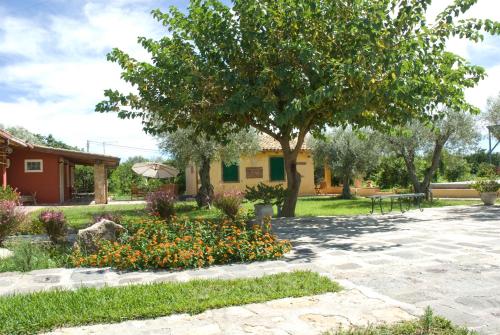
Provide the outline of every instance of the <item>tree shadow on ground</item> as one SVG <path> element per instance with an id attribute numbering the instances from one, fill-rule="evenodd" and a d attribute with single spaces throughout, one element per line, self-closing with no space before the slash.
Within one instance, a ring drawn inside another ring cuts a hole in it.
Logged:
<path id="1" fill-rule="evenodd" d="M 363 244 L 363 245 L 358 244 L 352 239 L 365 235 L 372 235 L 380 233 L 394 232 L 405 229 L 404 224 L 410 222 L 415 222 L 415 218 L 408 218 L 402 215 L 396 215 L 378 216 L 369 216 L 345 217 L 321 217 L 277 219 L 273 223 L 273 230 L 275 234 L 281 238 L 290 240 L 294 248 L 294 252 L 289 256 L 292 260 L 311 261 L 318 257 L 318 252 L 328 251 L 328 250 L 365 252 L 380 251 L 400 246 L 400 244 L 374 240 L 372 245 Z"/>

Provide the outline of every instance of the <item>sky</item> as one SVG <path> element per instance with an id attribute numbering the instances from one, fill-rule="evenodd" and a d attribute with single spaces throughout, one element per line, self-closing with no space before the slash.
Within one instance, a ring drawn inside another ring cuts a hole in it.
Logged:
<path id="1" fill-rule="evenodd" d="M 106 61 L 106 54 L 115 46 L 137 58 L 147 60 L 148 56 L 137 43 L 137 36 L 159 38 L 167 31 L 151 17 L 150 10 L 158 8 L 165 10 L 172 5 L 185 9 L 189 0 L 0 0 L 0 124 L 7 126 L 22 126 L 35 133 L 50 134 L 71 145 L 86 148 L 88 140 L 92 152 L 114 155 L 124 158 L 136 155 L 151 157 L 160 155 L 156 140 L 144 133 L 139 120 L 120 120 L 114 113 L 101 114 L 94 112 L 95 104 L 104 99 L 103 91 L 109 88 L 128 91 L 128 87 L 120 78 L 120 70 L 117 64 Z M 500 37 L 487 37 L 483 43 L 475 44 L 457 39 L 452 39 L 448 45 L 449 50 L 459 54 L 475 64 L 485 67 L 488 77 L 475 88 L 466 92 L 467 100 L 483 110 L 488 97 L 496 95 L 500 88 Z M 469 11 L 468 16 L 500 20 L 500 0 L 481 0 Z M 450 3 L 450 0 L 434 0 L 429 13 L 429 19 Z"/>

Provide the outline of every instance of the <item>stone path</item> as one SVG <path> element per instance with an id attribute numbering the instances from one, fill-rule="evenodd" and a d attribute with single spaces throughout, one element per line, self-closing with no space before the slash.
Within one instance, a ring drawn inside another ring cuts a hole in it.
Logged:
<path id="1" fill-rule="evenodd" d="M 261 303 L 206 311 L 201 314 L 191 316 L 186 314 L 176 315 L 149 320 L 126 321 L 121 323 L 59 329 L 47 334 L 56 335 L 71 335 L 88 334 L 116 335 L 174 334 L 178 335 L 253 334 L 263 335 L 268 334 L 284 335 L 321 334 L 327 331 L 348 328 L 352 326 L 364 326 L 410 320 L 422 312 L 412 306 L 394 301 L 364 288 L 356 287 L 347 282 L 341 282 L 345 289 L 340 292 L 300 298 L 288 298 Z"/>
<path id="2" fill-rule="evenodd" d="M 458 206 L 407 212 L 403 214 L 327 218 L 304 218 L 276 220 L 273 224 L 275 232 L 281 237 L 291 239 L 295 249 L 282 261 L 278 261 L 213 267 L 206 269 L 177 272 L 146 272 L 124 273 L 103 269 L 60 269 L 33 271 L 27 274 L 12 273 L 0 274 L 0 295 L 38 290 L 87 286 L 122 285 L 171 280 L 188 280 L 192 278 L 229 278 L 258 276 L 297 269 L 308 269 L 329 274 L 338 279 L 347 279 L 357 285 L 368 287 L 392 298 L 424 308 L 429 305 L 438 313 L 459 324 L 465 324 L 477 330 L 482 334 L 500 334 L 500 207 Z"/>

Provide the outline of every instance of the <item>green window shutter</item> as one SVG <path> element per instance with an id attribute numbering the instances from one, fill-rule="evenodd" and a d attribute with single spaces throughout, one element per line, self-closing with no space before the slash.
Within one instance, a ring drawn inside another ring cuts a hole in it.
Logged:
<path id="1" fill-rule="evenodd" d="M 227 164 L 222 163 L 222 178 L 223 182 L 239 182 L 239 165 L 237 164 L 225 165 Z"/>
<path id="2" fill-rule="evenodd" d="M 271 157 L 270 160 L 270 180 L 273 181 L 284 181 L 285 179 L 285 173 L 284 158 L 282 157 Z"/>

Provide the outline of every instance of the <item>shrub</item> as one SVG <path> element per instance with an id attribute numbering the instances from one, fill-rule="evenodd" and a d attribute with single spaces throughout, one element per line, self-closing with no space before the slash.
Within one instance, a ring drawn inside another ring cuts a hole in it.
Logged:
<path id="1" fill-rule="evenodd" d="M 491 178 L 496 177 L 496 168 L 493 164 L 485 163 L 480 163 L 478 166 L 477 173 L 477 177 L 484 178 Z"/>
<path id="2" fill-rule="evenodd" d="M 213 201 L 213 205 L 231 219 L 235 219 L 237 217 L 241 204 L 243 200 L 243 193 L 236 191 L 226 192 L 219 194 L 215 195 Z"/>
<path id="3" fill-rule="evenodd" d="M 39 216 L 39 220 L 42 224 L 51 241 L 56 244 L 64 243 L 66 238 L 67 232 L 67 223 L 63 211 L 47 210 L 41 212 Z"/>
<path id="4" fill-rule="evenodd" d="M 13 271 L 20 271 L 25 272 L 40 269 L 54 268 L 66 266 L 69 258 L 67 249 L 35 243 L 27 241 L 21 241 L 8 246 L 14 255 L 0 262 L 0 272 Z"/>
<path id="5" fill-rule="evenodd" d="M 17 190 L 12 188 L 11 186 L 7 186 L 5 189 L 1 188 L 0 189 L 0 201 L 13 201 L 17 204 L 18 204 L 20 199 L 20 195 L 17 191 Z"/>
<path id="6" fill-rule="evenodd" d="M 146 198 L 147 204 L 147 210 L 151 213 L 165 219 L 169 218 L 175 215 L 175 205 L 176 199 L 175 195 L 169 192 L 161 191 L 158 191 L 149 193 Z"/>
<path id="7" fill-rule="evenodd" d="M 500 189 L 500 185 L 496 180 L 484 179 L 480 179 L 478 180 L 472 184 L 472 188 L 476 189 L 478 192 L 483 193 L 496 192 Z"/>
<path id="8" fill-rule="evenodd" d="M 17 231 L 17 229 L 26 218 L 26 215 L 22 211 L 18 210 L 18 202 L 11 200 L 0 200 L 0 246 L 7 236 Z"/>
<path id="9" fill-rule="evenodd" d="M 100 241 L 99 251 L 92 254 L 84 254 L 81 250 L 75 249 L 72 256 L 72 261 L 75 266 L 112 267 L 131 270 L 142 269 L 177 269 L 201 267 L 216 264 L 224 264 L 234 262 L 242 262 L 280 258 L 285 253 L 291 249 L 290 243 L 286 241 L 281 241 L 269 232 L 263 231 L 261 227 L 257 225 L 247 228 L 244 221 L 234 220 L 225 220 L 218 222 L 194 220 L 174 217 L 167 224 L 162 220 L 154 217 L 126 224 L 129 233 L 122 235 L 119 242 Z"/>
<path id="10" fill-rule="evenodd" d="M 258 201 L 259 203 L 269 205 L 273 204 L 281 207 L 287 194 L 287 190 L 281 185 L 271 186 L 265 184 L 261 182 L 257 186 L 251 187 L 246 186 L 245 198 L 250 201 L 254 202 Z"/>

